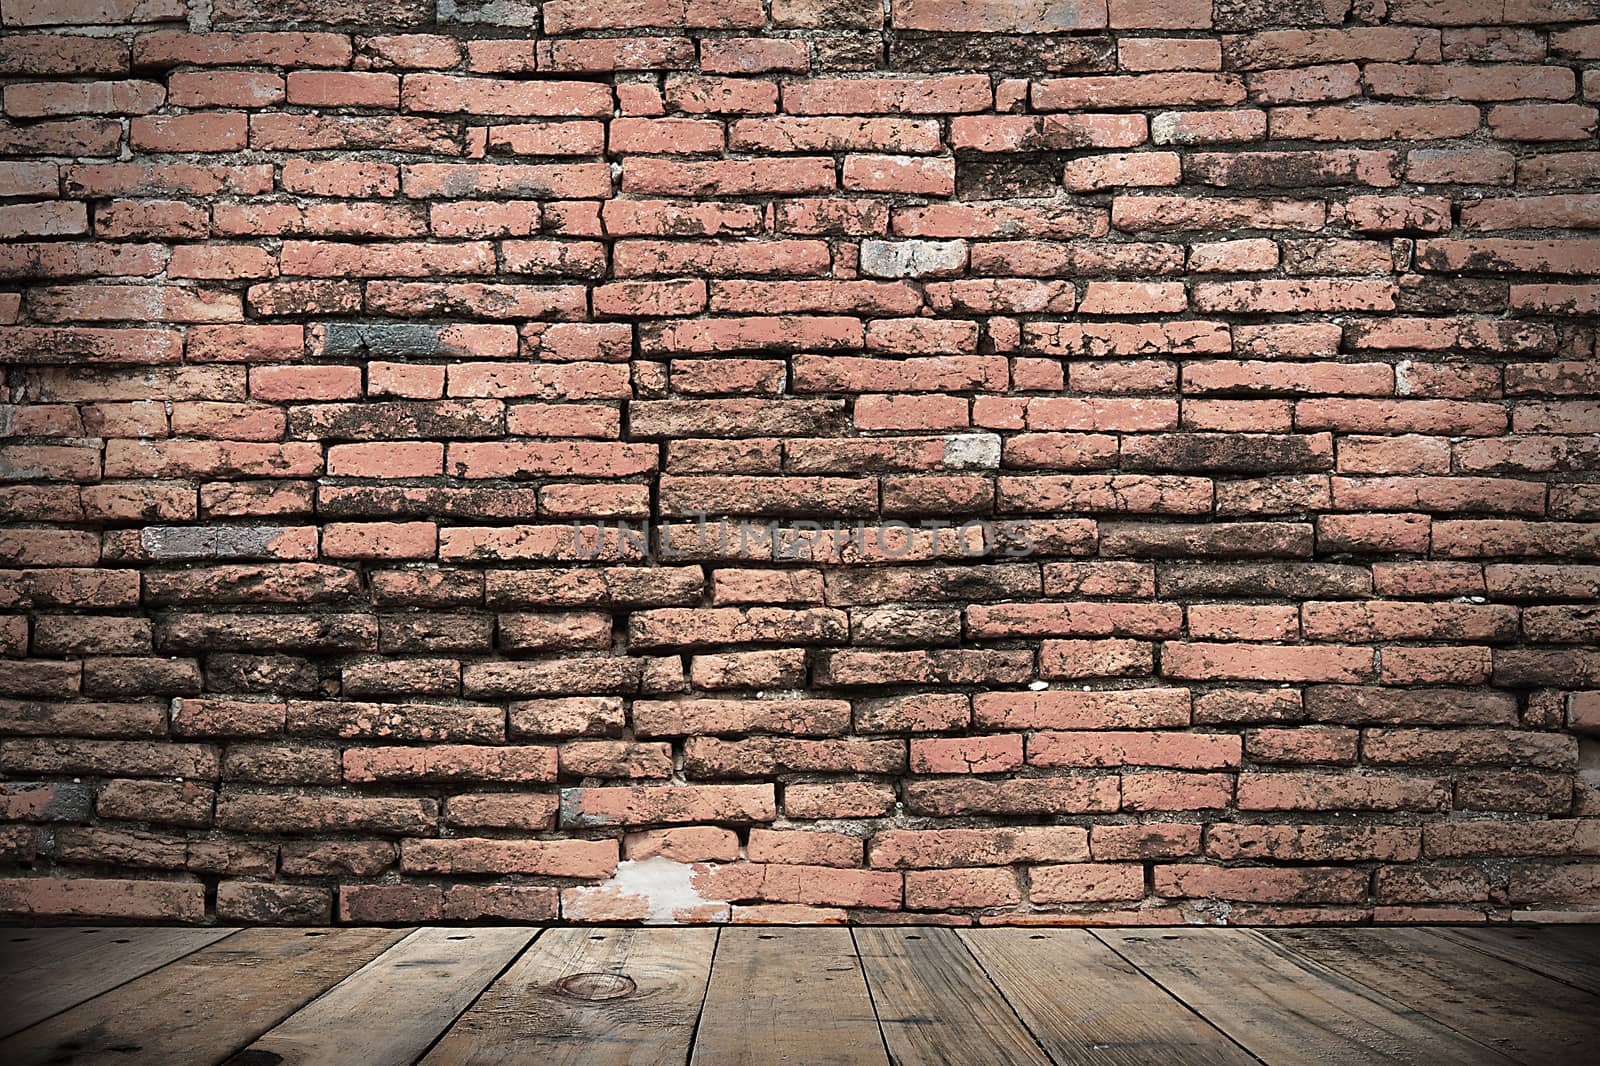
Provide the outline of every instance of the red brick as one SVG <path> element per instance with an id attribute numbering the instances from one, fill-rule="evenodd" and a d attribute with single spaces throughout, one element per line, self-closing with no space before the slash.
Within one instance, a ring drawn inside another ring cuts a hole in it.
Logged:
<path id="1" fill-rule="evenodd" d="M 1041 732 L 1029 737 L 1028 762 L 1042 766 L 1112 767 L 1130 765 L 1168 767 L 1184 769 L 1235 769 L 1239 764 L 1241 747 L 1239 737 L 1212 734 L 1099 732 Z"/>
<path id="2" fill-rule="evenodd" d="M 1239 775 L 1238 804 L 1241 810 L 1440 810 L 1448 800 L 1447 790 L 1441 782 L 1427 778 L 1392 776 L 1362 776 L 1310 773 L 1247 773 Z"/>
<path id="3" fill-rule="evenodd" d="M 1007 868 L 992 869 L 960 869 L 916 870 L 905 873 L 905 905 L 911 909 L 936 909 L 1011 905 L 1020 902 L 1021 896 L 1015 871 Z"/>
<path id="4" fill-rule="evenodd" d="M 842 174 L 842 188 L 849 190 L 935 196 L 954 196 L 956 171 L 954 159 L 854 154 L 846 157 Z"/>
<path id="5" fill-rule="evenodd" d="M 630 833 L 623 838 L 623 855 L 627 860 L 640 861 L 656 857 L 662 857 L 678 862 L 731 862 L 738 859 L 740 849 L 739 838 L 733 831 L 714 827 L 696 827 L 692 826 Z M 766 831 L 752 830 L 752 837 L 758 832 Z"/>
<path id="6" fill-rule="evenodd" d="M 748 851 L 750 862 L 848 867 L 860 866 L 863 852 L 863 841 L 846 834 L 829 832 L 778 831 L 761 829 L 751 829 Z"/>
<path id="7" fill-rule="evenodd" d="M 691 786 L 649 785 L 633 787 L 588 787 L 563 790 L 561 821 L 564 826 L 579 828 L 695 822 L 765 822 L 775 820 L 776 810 L 772 785 L 711 785 Z"/>
<path id="8" fill-rule="evenodd" d="M 809 67 L 809 55 L 803 40 L 792 40 L 761 38 L 722 38 L 718 39 L 703 39 L 700 44 L 700 65 L 704 72 L 722 74 L 749 74 L 775 72 L 805 72 Z"/>
<path id="9" fill-rule="evenodd" d="M 922 830 L 892 830 L 879 833 L 872 839 L 870 855 L 874 867 L 904 868 L 936 868 L 983 865 L 1002 865 L 1020 862 L 1067 862 L 1088 859 L 1088 839 L 1084 830 L 1074 827 L 1021 827 L 1010 830 L 962 829 Z"/>
<path id="10" fill-rule="evenodd" d="M 436 527 L 430 522 L 376 522 L 372 523 L 331 523 L 324 527 L 322 545 L 323 554 L 331 558 L 385 559 L 413 559 L 432 558 L 436 550 Z"/>
<path id="11" fill-rule="evenodd" d="M 553 841 L 452 838 L 435 840 L 409 839 L 402 841 L 401 868 L 403 872 L 429 875 L 475 873 L 520 874 L 577 878 L 605 878 L 615 869 L 619 848 L 616 841 L 557 840 Z"/>
<path id="12" fill-rule="evenodd" d="M 461 57 L 461 46 L 450 37 L 430 34 L 401 34 L 370 37 L 358 39 L 360 50 L 368 63 L 375 66 L 391 66 L 410 69 L 447 68 L 455 66 Z"/>
<path id="13" fill-rule="evenodd" d="M 135 62 L 141 66 L 224 66 L 247 65 L 330 67 L 344 66 L 350 61 L 352 50 L 349 38 L 343 34 L 290 32 L 226 32 L 193 34 L 175 31 L 160 31 L 138 35 L 134 50 Z"/>
<path id="14" fill-rule="evenodd" d="M 1186 70 L 1220 70 L 1222 62 L 1221 45 L 1212 39 L 1170 38 L 1118 38 L 1118 62 L 1123 69 L 1133 71 Z"/>
<path id="15" fill-rule="evenodd" d="M 402 106 L 410 111 L 512 116 L 552 115 L 569 116 L 610 116 L 612 105 L 609 87 L 591 82 L 526 82 L 425 73 L 406 75 L 400 89 Z"/>
<path id="16" fill-rule="evenodd" d="M 1166 676 L 1183 678 L 1194 677 L 1245 679 L 1276 681 L 1357 681 L 1371 677 L 1374 669 L 1372 648 L 1355 647 L 1305 646 L 1280 646 L 1243 644 L 1169 643 L 1163 647 L 1161 669 Z"/>
<path id="17" fill-rule="evenodd" d="M 720 154 L 724 146 L 724 132 L 722 124 L 714 121 L 678 118 L 620 118 L 612 121 L 609 128 L 609 150 L 614 155 L 633 153 L 648 154 Z"/>
<path id="18" fill-rule="evenodd" d="M 1205 73 L 1154 73 L 1137 75 L 1060 78 L 1035 82 L 1032 91 L 1032 102 L 1039 110 L 1074 110 L 1086 107 L 1151 107 L 1168 105 L 1195 106 L 1229 106 L 1242 102 L 1245 97 L 1244 81 L 1236 75 Z"/>
<path id="19" fill-rule="evenodd" d="M 630 29 L 638 26 L 711 28 L 720 29 L 759 27 L 763 24 L 763 14 L 758 0 L 600 0 L 596 2 L 578 2 L 574 0 L 553 0 L 544 17 L 546 32 L 554 34 L 587 29 Z"/>
<path id="20" fill-rule="evenodd" d="M 134 118 L 130 125 L 130 143 L 137 148 L 153 152 L 209 153 L 233 151 L 245 148 L 248 140 L 246 115 L 218 112 L 210 114 Z"/>
<path id="21" fill-rule="evenodd" d="M 134 920 L 197 923 L 205 914 L 204 886 L 200 882 L 102 879 L 64 879 L 35 877 L 0 879 L 0 912 L 19 919 Z"/>
<path id="22" fill-rule="evenodd" d="M 689 162 L 629 158 L 623 161 L 622 188 L 627 193 L 699 197 L 764 195 L 827 192 L 835 187 L 832 159 L 797 157 L 784 159 L 725 160 Z"/>
<path id="23" fill-rule="evenodd" d="M 286 90 L 288 104 L 316 107 L 358 106 L 380 108 L 397 108 L 400 100 L 400 80 L 397 76 L 383 73 L 293 71 L 287 77 Z"/>
<path id="24" fill-rule="evenodd" d="M 1141 899 L 1145 894 L 1144 868 L 1139 864 L 1095 862 L 1033 867 L 1029 872 L 1029 898 L 1036 903 L 1065 903 L 1098 902 Z"/>
<path id="25" fill-rule="evenodd" d="M 1023 738 L 1019 735 L 967 738 L 914 739 L 911 743 L 911 768 L 914 773 L 937 774 L 960 773 L 997 773 L 1018 769 L 1023 763 Z"/>
<path id="26" fill-rule="evenodd" d="M 1201 840 L 1201 826 L 1184 823 L 1147 823 L 1120 825 L 1095 825 L 1091 832 L 1091 847 L 1095 861 L 1185 857 L 1199 853 Z"/>
<path id="27" fill-rule="evenodd" d="M 1309 867 L 1285 870 L 1241 869 L 1192 864 L 1156 866 L 1153 871 L 1156 894 L 1172 897 L 1205 897 L 1265 903 L 1349 903 L 1361 901 L 1366 895 L 1367 873 L 1360 870 Z"/>
<path id="28" fill-rule="evenodd" d="M 359 885 L 340 885 L 338 891 L 338 914 L 341 921 L 359 924 L 420 922 L 435 921 L 443 916 L 443 890 L 437 885 L 415 884 Z"/>

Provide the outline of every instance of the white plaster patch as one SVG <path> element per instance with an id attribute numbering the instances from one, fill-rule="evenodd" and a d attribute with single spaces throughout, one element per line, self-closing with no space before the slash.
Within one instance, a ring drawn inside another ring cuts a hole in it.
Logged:
<path id="1" fill-rule="evenodd" d="M 436 19 L 440 23 L 489 24 L 504 26 L 533 26 L 538 24 L 538 10 L 536 4 L 504 0 L 438 0 L 436 7 Z"/>
<path id="2" fill-rule="evenodd" d="M 729 901 L 706 898 L 693 886 L 693 865 L 657 856 L 642 860 L 619 861 L 612 879 L 590 887 L 597 890 L 617 893 L 646 901 L 649 909 L 643 920 L 653 924 L 679 924 L 681 915 L 703 915 L 705 908 L 726 907 Z"/>
<path id="3" fill-rule="evenodd" d="M 953 469 L 998 469 L 1001 456 L 1001 441 L 998 434 L 951 434 L 943 438 L 943 466 Z"/>
<path id="4" fill-rule="evenodd" d="M 903 241 L 865 240 L 860 244 L 859 265 L 862 274 L 881 277 L 916 277 L 946 275 L 958 273 L 966 266 L 967 248 L 965 241 L 907 240 Z"/>

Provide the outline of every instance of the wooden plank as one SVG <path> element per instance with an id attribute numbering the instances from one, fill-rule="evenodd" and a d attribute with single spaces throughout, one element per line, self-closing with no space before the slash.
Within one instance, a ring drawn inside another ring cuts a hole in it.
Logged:
<path id="1" fill-rule="evenodd" d="M 710 927 L 570 928 L 548 930 L 489 988 L 422 1061 L 429 1066 L 483 1066 L 537 1063 L 541 1066 L 610 1066 L 627 1063 L 642 1066 L 687 1061 L 696 1021 L 705 995 L 718 933 Z"/>
<path id="2" fill-rule="evenodd" d="M 398 941 L 406 931 L 378 929 L 307 930 L 301 929 L 253 929 L 237 933 L 0 1041 L 0 1060 L 12 1066 L 53 1063 L 171 1066 L 177 1063 L 213 1063 L 225 1058 Z"/>
<path id="3" fill-rule="evenodd" d="M 862 928 L 855 931 L 856 941 L 886 1043 L 895 1066 L 947 1066 L 958 1063 L 1007 1063 L 1016 1066 L 1049 1066 L 1049 1059 L 952 929 L 939 927 Z"/>
<path id="4" fill-rule="evenodd" d="M 960 930 L 960 936 L 1028 1028 L 1058 1064 L 1102 1064 L 1106 1066 L 1253 1066 L 1257 1060 L 1160 988 L 1112 950 L 1082 929 L 994 929 Z"/>
<path id="5" fill-rule="evenodd" d="M 407 1066 L 416 1061 L 535 936 L 538 930 L 527 928 L 428 928 L 417 930 L 260 1038 L 229 1061 L 244 1066 L 268 1062 L 284 1066 L 319 1066 L 330 1063 L 361 1063 L 365 1066 Z"/>
<path id="6" fill-rule="evenodd" d="M 809 1066 L 888 1066 L 888 1057 L 850 931 L 844 928 L 729 927 L 720 934 L 710 985 L 693 1047 L 692 1066 L 746 1066 L 751 1063 L 798 1064 Z"/>
<path id="7" fill-rule="evenodd" d="M 1431 936 L 1426 930 L 1392 928 L 1337 930 L 1279 930 L 1267 934 L 1270 939 L 1399 1001 L 1476 1041 L 1498 1049 L 1511 1059 L 1534 1066 L 1589 1060 L 1600 1037 L 1600 997 Z"/>
<path id="8" fill-rule="evenodd" d="M 1368 1066 L 1376 1062 L 1435 1066 L 1440 1063 L 1506 1066 L 1512 1059 L 1465 1037 L 1409 1007 L 1298 954 L 1248 929 L 1100 929 L 1092 934 L 1264 1062 L 1277 1066 Z"/>
<path id="9" fill-rule="evenodd" d="M 1551 926 L 1547 927 L 1512 926 L 1485 928 L 1434 928 L 1429 931 L 1435 936 L 1472 949 L 1595 994 L 1600 994 L 1600 927 Z"/>
<path id="10" fill-rule="evenodd" d="M 113 927 L 100 926 L 8 930 L 0 938 L 0 985 L 6 989 L 4 1010 L 0 1014 L 0 1037 L 8 1036 L 235 933 L 233 928 L 207 928 Z"/>

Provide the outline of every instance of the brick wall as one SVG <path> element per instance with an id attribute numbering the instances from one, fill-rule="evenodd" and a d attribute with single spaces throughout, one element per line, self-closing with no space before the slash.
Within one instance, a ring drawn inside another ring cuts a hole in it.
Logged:
<path id="1" fill-rule="evenodd" d="M 687 920 L 1270 922 L 1583 917 L 1600 909 L 1600 551 L 1600 146 L 1600 4 L 1581 0 L 328 0 L 0 0 L 0 400 L 0 915 L 176 921 Z"/>

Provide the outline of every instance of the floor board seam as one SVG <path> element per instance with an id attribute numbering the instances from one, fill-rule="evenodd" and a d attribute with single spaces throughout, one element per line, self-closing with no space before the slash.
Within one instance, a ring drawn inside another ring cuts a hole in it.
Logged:
<path id="1" fill-rule="evenodd" d="M 716 961 L 724 927 L 718 925 L 712 947 L 712 954 L 707 966 L 705 987 L 690 1035 L 685 1056 L 685 1066 L 689 1066 L 693 1061 L 701 1027 L 703 1021 L 711 987 L 715 974 Z"/>
<path id="2" fill-rule="evenodd" d="M 412 1061 L 413 1065 L 423 1062 L 454 1028 L 477 1004 L 529 951 L 534 949 L 541 937 L 548 931 L 548 927 L 539 927 L 524 946 L 514 953 L 495 975 L 479 991 L 440 1031 Z"/>
<path id="3" fill-rule="evenodd" d="M 868 998 L 868 1003 L 873 1013 L 885 1054 L 886 1062 L 892 1066 L 896 1066 L 897 1061 L 891 1049 L 878 1008 L 870 974 L 862 957 L 857 936 L 857 927 L 853 925 L 846 925 L 857 965 L 860 970 Z"/>
<path id="4" fill-rule="evenodd" d="M 961 933 L 971 930 L 957 930 L 955 938 L 980 972 L 1006 1005 L 1023 1029 L 1036 1044 L 1041 1054 L 1050 1062 L 1057 1063 L 1056 1058 L 1051 1054 L 1044 1042 L 1023 1017 L 1004 990 L 974 952 Z"/>
<path id="5" fill-rule="evenodd" d="M 44 1024 L 64 1013 L 100 997 L 111 993 L 135 981 L 140 980 L 181 961 L 199 951 L 214 947 L 238 935 L 245 928 L 236 928 L 224 936 L 208 943 L 199 945 L 184 953 L 139 974 L 130 977 L 93 995 L 63 1007 L 18 1029 L 0 1032 L 0 1040 L 7 1040 L 37 1025 Z"/>
<path id="6" fill-rule="evenodd" d="M 1093 929 L 1086 929 L 1090 936 L 1103 945 L 1115 955 L 1130 966 L 1142 977 L 1148 981 L 1190 1013 L 1199 1019 L 1246 1055 L 1263 1066 L 1271 1066 L 1267 1061 L 1173 991 L 1117 949 L 1115 945 L 1100 935 Z"/>

